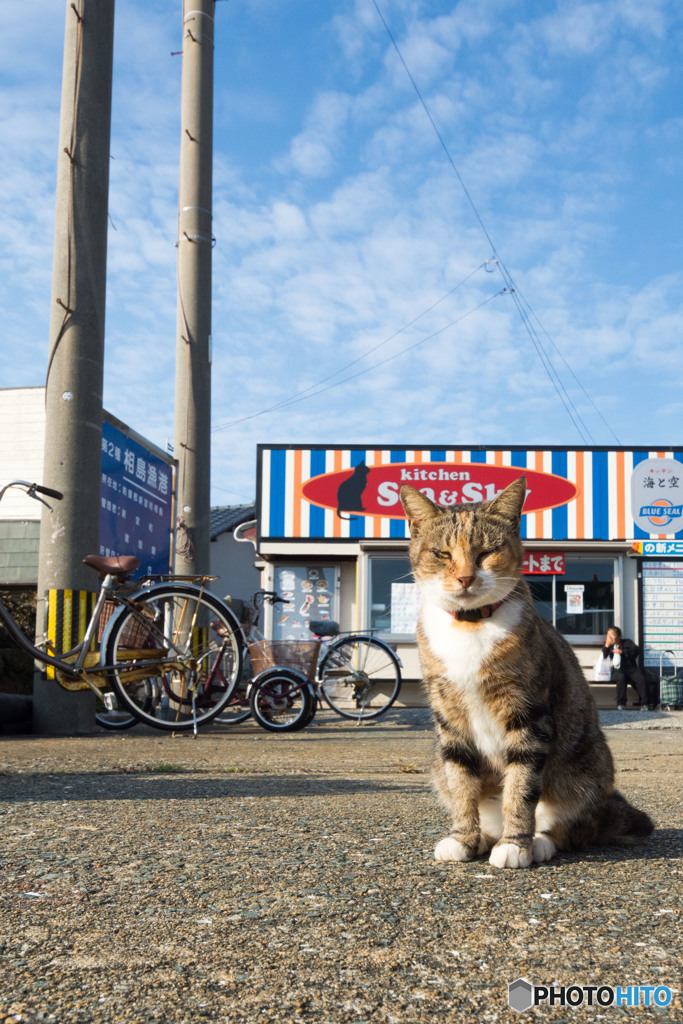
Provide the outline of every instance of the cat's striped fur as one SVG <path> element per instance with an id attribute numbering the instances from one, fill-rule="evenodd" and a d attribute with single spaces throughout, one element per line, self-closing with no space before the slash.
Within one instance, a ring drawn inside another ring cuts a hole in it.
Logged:
<path id="1" fill-rule="evenodd" d="M 537 614 L 529 589 L 521 574 L 523 551 L 519 530 L 527 481 L 520 476 L 491 502 L 441 507 L 407 484 L 400 495 L 411 529 L 410 557 L 421 595 L 421 608 L 417 634 L 424 681 L 433 713 L 437 738 L 434 777 L 438 796 L 453 816 L 452 832 L 435 847 L 436 859 L 464 861 L 490 850 L 490 862 L 499 867 L 523 867 L 552 858 L 557 849 L 583 848 L 592 843 L 627 843 L 649 834 L 654 826 L 647 815 L 631 806 L 614 788 L 614 762 L 599 726 L 596 706 L 575 655 L 563 637 Z"/>

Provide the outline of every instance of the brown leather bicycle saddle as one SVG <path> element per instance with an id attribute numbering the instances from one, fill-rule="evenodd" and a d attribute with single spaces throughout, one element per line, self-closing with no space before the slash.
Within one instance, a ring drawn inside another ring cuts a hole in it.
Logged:
<path id="1" fill-rule="evenodd" d="M 140 560 L 135 556 L 117 556 L 105 557 L 94 555 L 88 555 L 81 561 L 103 575 L 125 576 L 135 571 L 140 566 Z"/>

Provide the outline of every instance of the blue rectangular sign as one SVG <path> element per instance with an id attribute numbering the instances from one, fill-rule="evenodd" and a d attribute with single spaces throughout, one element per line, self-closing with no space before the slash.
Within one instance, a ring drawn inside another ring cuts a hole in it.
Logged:
<path id="1" fill-rule="evenodd" d="M 141 564 L 136 576 L 169 573 L 171 566 L 173 470 L 171 465 L 151 449 L 122 430 L 105 420 L 103 424 L 100 529 L 100 556 L 136 555 Z"/>
<path id="2" fill-rule="evenodd" d="M 656 541 L 649 541 L 637 542 L 634 546 L 636 552 L 646 556 L 683 556 L 683 541 L 668 541 L 658 540 Z"/>

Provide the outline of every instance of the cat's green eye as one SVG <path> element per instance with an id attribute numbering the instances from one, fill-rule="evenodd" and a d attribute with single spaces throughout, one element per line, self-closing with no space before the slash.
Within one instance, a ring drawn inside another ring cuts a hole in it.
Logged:
<path id="1" fill-rule="evenodd" d="M 447 551 L 442 551 L 434 550 L 433 553 L 435 556 L 437 558 L 444 561 L 451 559 L 451 554 Z"/>

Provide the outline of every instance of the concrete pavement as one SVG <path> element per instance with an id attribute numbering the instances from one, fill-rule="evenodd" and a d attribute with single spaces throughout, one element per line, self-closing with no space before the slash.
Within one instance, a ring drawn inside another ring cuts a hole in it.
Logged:
<path id="1" fill-rule="evenodd" d="M 204 731 L 197 739 L 142 731 L 74 738 L 6 737 L 0 738 L 0 1021 L 167 1022 L 321 1022 L 338 1024 L 524 1020 L 508 1003 L 508 985 L 521 977 L 538 986 L 650 986 L 650 993 L 671 991 L 672 1003 L 664 1009 L 643 1005 L 647 990 L 638 990 L 639 1008 L 578 1010 L 549 1004 L 526 1010 L 527 1018 L 563 1021 L 610 1019 L 626 1011 L 641 1020 L 683 1021 L 680 987 L 681 780 L 682 716 L 611 715 L 607 731 L 625 794 L 654 817 L 658 829 L 643 846 L 566 855 L 527 871 L 497 871 L 484 860 L 464 865 L 437 864 L 432 858 L 433 843 L 447 832 L 447 822 L 430 795 L 428 774 L 432 740 L 426 713 L 403 711 L 360 729 L 326 712 L 301 734 L 269 735 L 252 724 Z"/>

